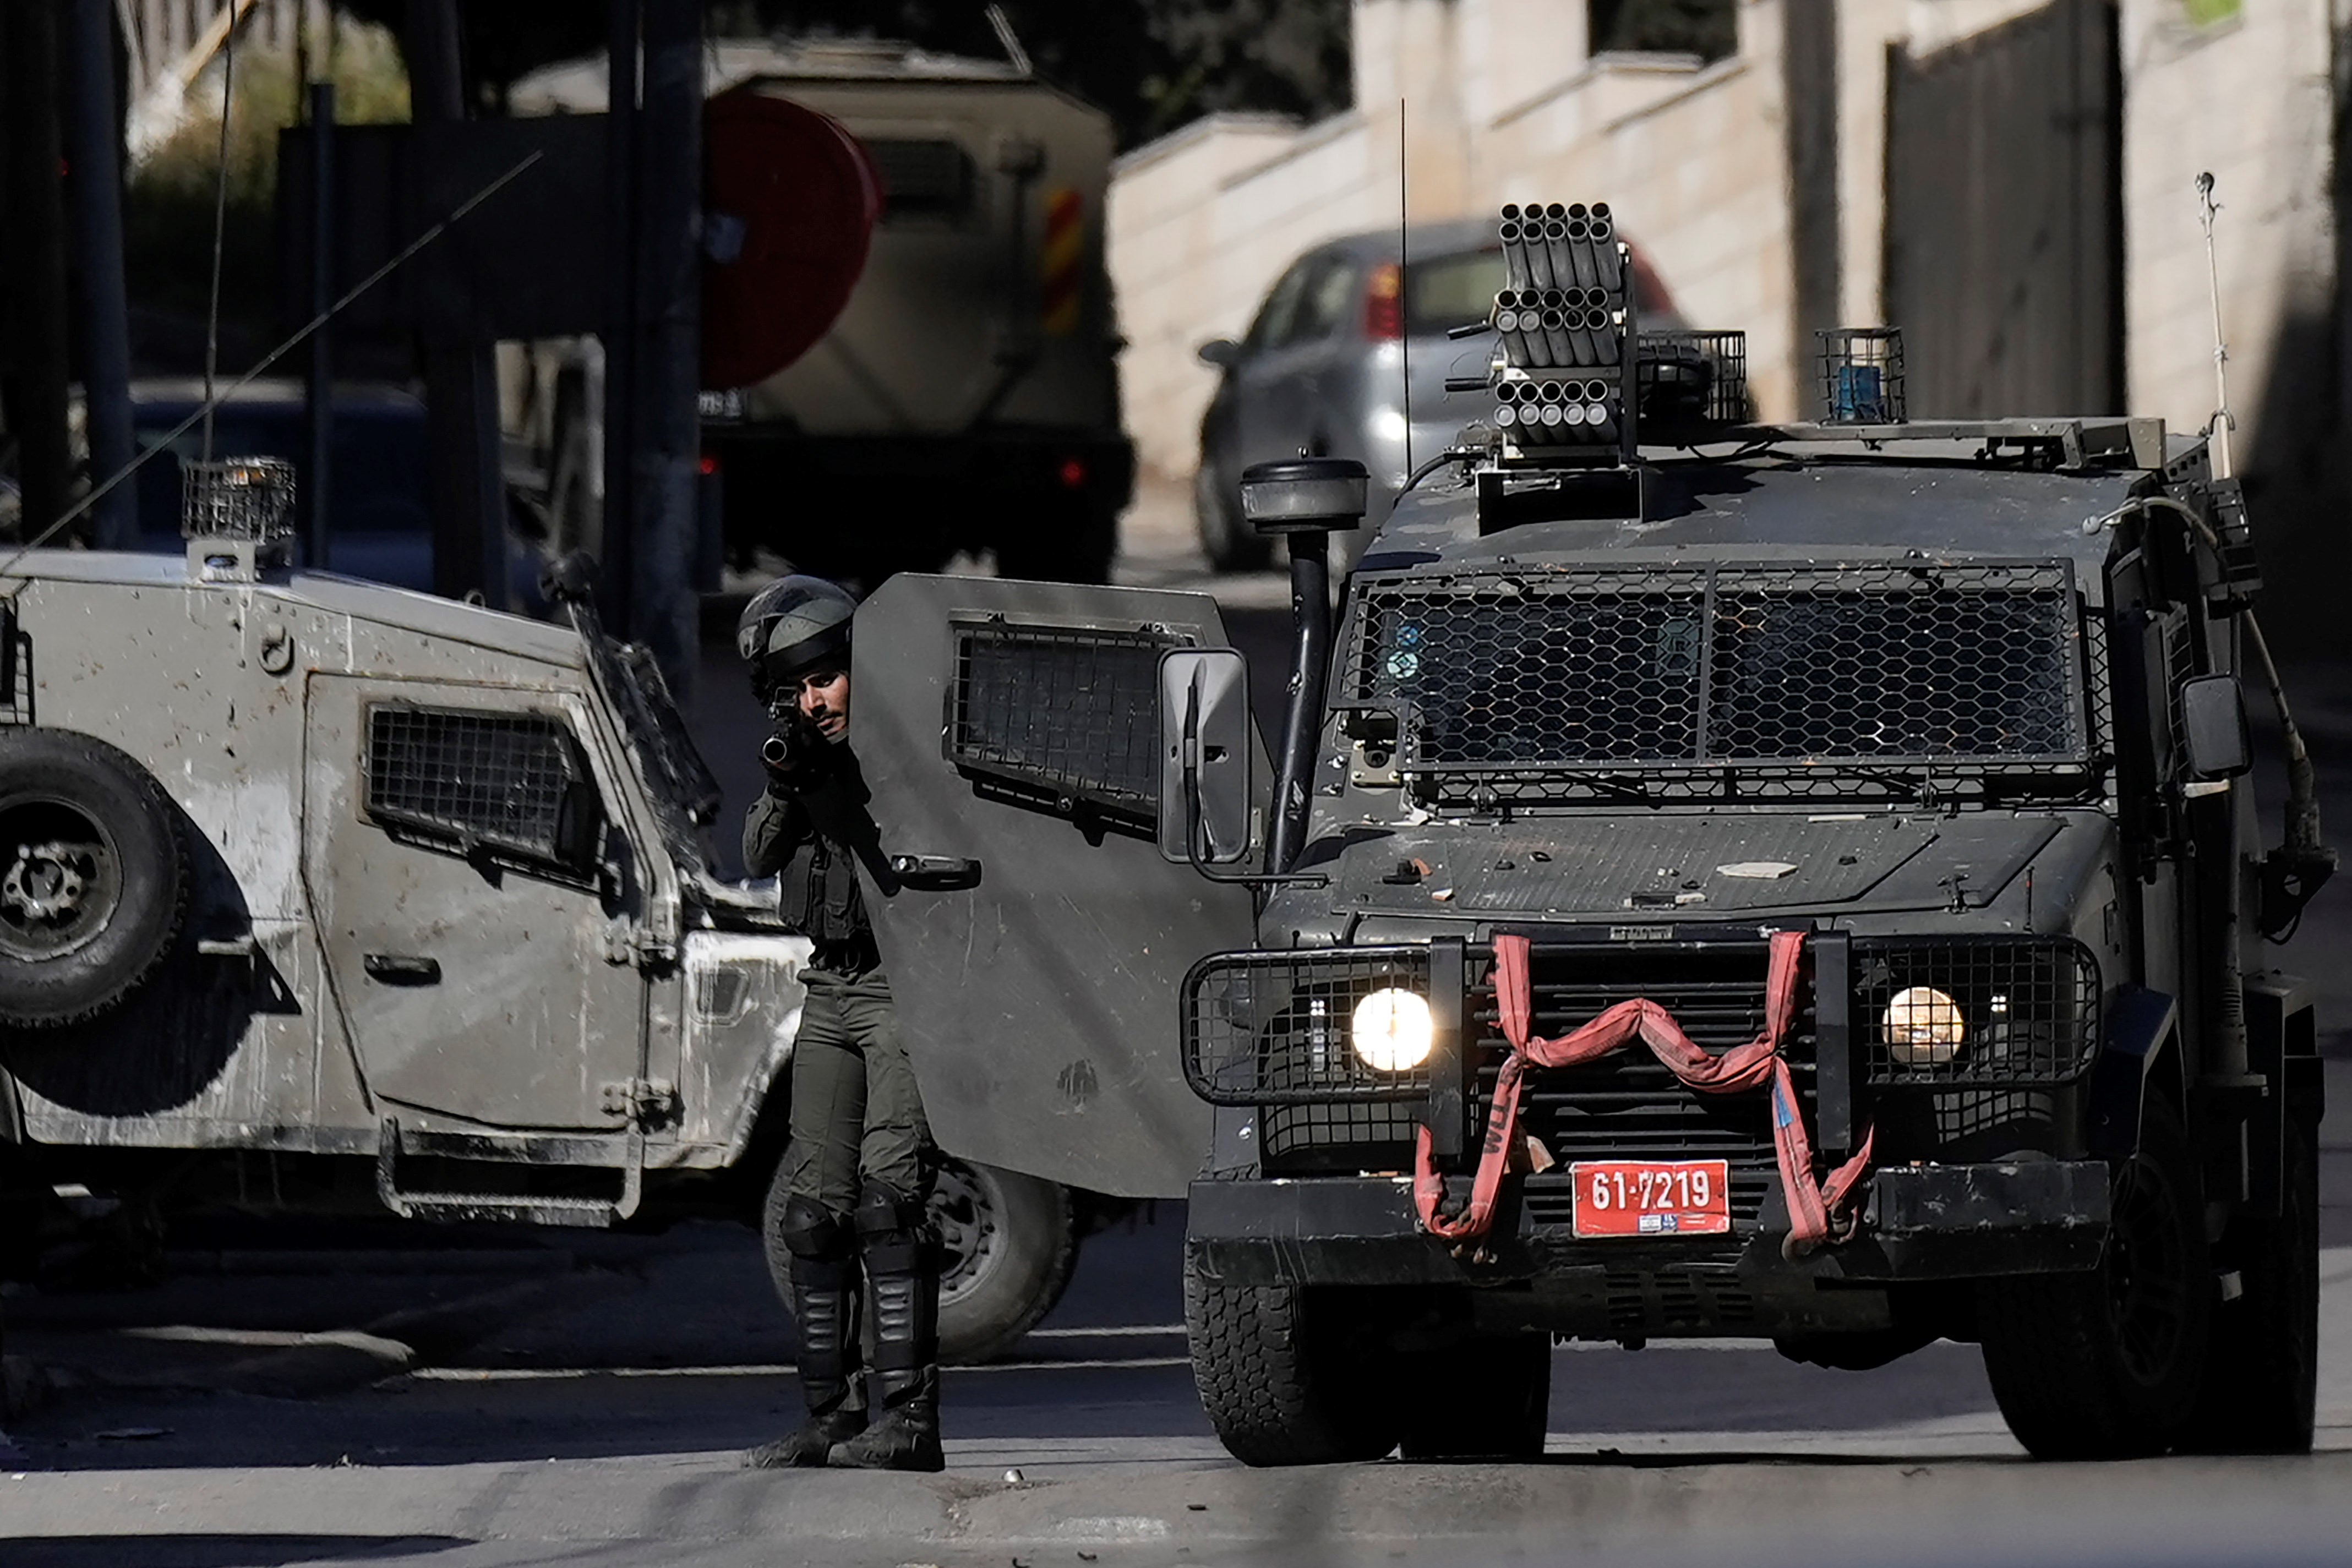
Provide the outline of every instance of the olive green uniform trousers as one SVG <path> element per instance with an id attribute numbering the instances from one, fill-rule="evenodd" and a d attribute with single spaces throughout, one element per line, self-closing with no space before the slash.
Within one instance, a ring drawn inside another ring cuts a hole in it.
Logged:
<path id="1" fill-rule="evenodd" d="M 927 1190 L 920 1154 L 929 1139 L 923 1109 L 885 973 L 876 967 L 853 976 L 815 967 L 803 971 L 808 995 L 793 1050 L 787 1172 L 788 1193 L 817 1202 L 829 1213 L 846 1216 L 856 1209 L 864 1182 L 880 1182 L 906 1198 L 918 1198 Z"/>

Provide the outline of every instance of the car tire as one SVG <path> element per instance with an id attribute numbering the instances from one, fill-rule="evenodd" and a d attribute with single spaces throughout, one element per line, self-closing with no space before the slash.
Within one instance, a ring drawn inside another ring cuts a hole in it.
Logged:
<path id="1" fill-rule="evenodd" d="M 1076 1246 L 1072 1201 L 1067 1190 L 1050 1181 L 948 1158 L 944 1162 L 931 1198 L 930 1218 L 940 1236 L 940 1354 L 943 1362 L 961 1365 L 986 1360 L 1006 1353 L 1059 1301 L 1075 1264 Z M 787 1194 L 783 1163 L 778 1162 L 761 1214 L 762 1249 L 771 1281 L 789 1316 L 793 1312 L 789 1252 L 782 1244 L 781 1228 Z"/>
<path id="2" fill-rule="evenodd" d="M 1363 1313 L 1353 1312 L 1347 1292 L 1282 1286 L 1227 1285 L 1206 1277 L 1196 1254 L 1188 1249 L 1184 1269 L 1185 1321 L 1197 1391 L 1221 1442 L 1234 1458 L 1255 1468 L 1377 1459 L 1395 1448 L 1400 1433 L 1392 1380 L 1385 1377 Z"/>
<path id="3" fill-rule="evenodd" d="M 113 1010 L 152 979 L 172 952 L 184 923 L 192 879 L 189 848 L 179 810 L 155 778 L 126 753 L 93 737 L 47 727 L 0 730 L 0 1020 L 24 1030 L 49 1030 L 87 1022 Z"/>
<path id="4" fill-rule="evenodd" d="M 1547 1433 L 1552 1364 L 1550 1335 L 1544 1333 L 1480 1333 L 1468 1343 L 1415 1356 L 1410 1368 L 1400 1453 L 1408 1460 L 1529 1459 L 1542 1456 Z"/>
<path id="5" fill-rule="evenodd" d="M 2151 1098 L 2143 1113 L 2140 1147 L 2115 1174 L 2110 1235 L 2098 1269 L 2082 1273 L 1991 1280 L 1979 1285 L 1978 1309 L 1984 1362 L 1997 1403 L 2016 1438 L 2038 1459 L 2133 1458 L 2165 1452 L 2187 1433 L 2205 1371 L 2212 1291 L 2199 1166 L 2178 1110 L 2162 1098 Z"/>
<path id="6" fill-rule="evenodd" d="M 2183 1448 L 2209 1454 L 2298 1454 L 2311 1451 L 2315 1432 L 2318 1304 L 2318 1191 L 2315 1129 L 2290 1119 L 2284 1130 L 2280 1212 L 2275 1216 L 2241 1216 L 2225 1239 L 2226 1253 L 2239 1275 L 2242 1294 L 2215 1307 L 2211 1345 L 2198 1405 Z"/>
<path id="7" fill-rule="evenodd" d="M 985 1362 L 1008 1353 L 1056 1305 L 1068 1283 L 1076 1254 L 1074 1207 L 1067 1188 L 1041 1178 L 950 1158 L 943 1161 L 929 1204 L 933 1228 L 939 1237 L 941 1281 L 939 1322 L 941 1360 L 960 1365 Z"/>
<path id="8" fill-rule="evenodd" d="M 1265 569 L 1272 560 L 1272 540 L 1249 529 L 1238 514 L 1234 499 L 1219 481 L 1214 463 L 1204 455 L 1194 476 L 1193 503 L 1200 544 L 1212 567 L 1220 571 L 1234 572 Z"/>

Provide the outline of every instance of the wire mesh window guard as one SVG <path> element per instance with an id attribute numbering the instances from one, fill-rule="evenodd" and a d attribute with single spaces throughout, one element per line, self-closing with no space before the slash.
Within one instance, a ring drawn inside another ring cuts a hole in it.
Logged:
<path id="1" fill-rule="evenodd" d="M 1351 1035 L 1355 1008 L 1375 991 L 1396 987 L 1427 996 L 1430 955 L 1425 946 L 1219 954 L 1196 966 L 1182 985 L 1181 1019 L 1185 1072 L 1196 1093 L 1216 1104 L 1274 1105 L 1346 1101 L 1409 1101 L 1425 1098 L 1431 1086 L 1427 1067 L 1398 1072 L 1375 1071 L 1354 1051 Z"/>
<path id="2" fill-rule="evenodd" d="M 1857 941 L 1852 961 L 1854 982 L 1853 1015 L 1862 1082 L 1885 1088 L 1979 1084 L 2015 1088 L 2060 1086 L 2078 1079 L 2092 1064 L 2099 1039 L 2101 980 L 2097 963 L 2088 949 L 2068 938 L 1985 936 L 1962 940 L 1930 939 Z M 1888 1013 L 1898 995 L 1913 992 L 1912 1013 L 1922 991 L 1950 998 L 1958 1040 L 1948 1051 L 1890 1039 Z"/>
<path id="3" fill-rule="evenodd" d="M 576 790 L 593 787 L 568 727 L 552 717 L 383 703 L 369 705 L 365 809 L 371 819 L 449 841 L 465 853 L 484 846 L 550 862 L 562 861 L 570 812 L 577 809 Z"/>
<path id="4" fill-rule="evenodd" d="M 969 771 L 1010 782 L 1055 810 L 1078 801 L 1117 817 L 1149 825 L 1156 820 L 1159 781 L 1158 671 L 1160 654 L 1181 641 L 1171 633 L 990 623 L 959 623 L 955 629 L 956 660 L 945 748 L 948 760 Z"/>
<path id="5" fill-rule="evenodd" d="M 295 470 L 291 463 L 270 457 L 235 457 L 208 462 L 182 460 L 183 533 L 186 538 L 218 538 L 272 542 L 290 538 L 294 528 Z"/>
<path id="6" fill-rule="evenodd" d="M 1678 769 L 1738 786 L 1739 776 L 1800 780 L 1802 788 L 1925 771 L 1947 776 L 2087 771 L 2090 764 L 2079 602 L 2067 562 L 1973 562 L 1958 566 L 1896 560 L 1840 565 L 1600 569 L 1361 579 L 1341 699 L 1358 708 L 1399 710 L 1409 716 L 1400 766 L 1409 774 L 1555 786 L 1570 776 L 1605 774 L 1664 783 Z"/>

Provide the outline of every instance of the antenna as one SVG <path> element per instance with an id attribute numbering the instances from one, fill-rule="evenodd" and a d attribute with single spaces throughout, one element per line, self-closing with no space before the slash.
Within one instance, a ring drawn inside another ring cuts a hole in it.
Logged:
<path id="1" fill-rule="evenodd" d="M 2226 376 L 2227 351 L 2223 328 L 2215 243 L 2215 220 L 2220 205 L 2213 198 L 2214 176 L 2208 171 L 2198 175 L 2196 182 L 2209 267 L 2209 285 L 2211 305 L 2217 406 L 2205 430 L 2213 445 L 2215 477 L 2225 479 L 2235 476 L 2231 440 L 2234 420 L 2231 413 Z"/>
<path id="2" fill-rule="evenodd" d="M 1009 61 L 1019 74 L 1024 78 L 1034 75 L 1033 63 L 1019 40 L 1002 5 L 992 4 L 986 7 L 985 16 Z"/>
<path id="3" fill-rule="evenodd" d="M 1399 104 L 1400 192 L 1399 224 L 1398 307 L 1400 361 L 1403 385 L 1402 412 L 1404 423 L 1405 473 L 1409 477 L 1413 472 L 1411 411 L 1409 257 L 1407 248 L 1406 100 L 1401 96 Z"/>

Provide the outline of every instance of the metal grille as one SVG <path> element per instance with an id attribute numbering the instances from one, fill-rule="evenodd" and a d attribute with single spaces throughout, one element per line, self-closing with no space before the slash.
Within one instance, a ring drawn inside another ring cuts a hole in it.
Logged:
<path id="1" fill-rule="evenodd" d="M 268 457 L 236 457 L 209 462 L 183 460 L 183 535 L 188 538 L 207 538 L 269 542 L 291 537 L 294 528 L 295 470 L 290 462 Z"/>
<path id="2" fill-rule="evenodd" d="M 1580 1160 L 1723 1158 L 1730 1167 L 1733 1238 L 1752 1233 L 1777 1168 L 1765 1093 L 1701 1094 L 1684 1085 L 1638 1044 L 1574 1069 L 1538 1070 L 1527 1075 L 1521 1099 L 1521 1130 L 1540 1139 L 1560 1168 L 1527 1178 L 1525 1202 L 1536 1224 L 1570 1226 L 1574 1198 L 1568 1167 Z M 1534 1031 L 1546 1039 L 1570 1032 L 1617 1002 L 1643 997 L 1661 1004 L 1696 1043 L 1716 1055 L 1752 1040 L 1763 1026 L 1769 948 L 1763 943 L 1646 946 L 1536 945 L 1530 954 Z M 1465 1007 L 1465 1026 L 1474 1036 L 1474 1124 L 1483 1127 L 1507 1046 L 1501 1036 L 1489 969 L 1477 978 Z M 1814 1014 L 1807 991 L 1783 1048 L 1810 1123 L 1813 1111 Z"/>
<path id="3" fill-rule="evenodd" d="M 947 759 L 961 768 L 1009 780 L 1036 792 L 1042 804 L 1061 809 L 1078 801 L 1143 821 L 1156 819 L 1159 783 L 1157 665 L 1160 653 L 1180 642 L 1167 633 L 986 624 L 958 626 L 956 669 L 946 747 Z"/>
<path id="4" fill-rule="evenodd" d="M 1214 1104 L 1276 1105 L 1352 1100 L 1401 1102 L 1425 1098 L 1431 1083 L 1426 1068 L 1402 1072 L 1376 1072 L 1357 1055 L 1349 1037 L 1356 1006 L 1375 991 L 1396 987 L 1428 995 L 1429 956 L 1425 946 L 1217 955 L 1194 967 L 1181 988 L 1184 1071 L 1195 1092 Z"/>
<path id="5" fill-rule="evenodd" d="M 560 720 L 543 716 L 386 704 L 370 705 L 365 809 L 376 820 L 446 836 L 467 850 L 482 843 L 545 858 L 557 854 L 567 790 L 583 776 L 568 727 Z"/>
<path id="6" fill-rule="evenodd" d="M 1792 793 L 1891 788 L 1894 778 L 2066 779 L 2073 788 L 2090 766 L 2082 685 L 2079 606 L 2066 562 L 1930 565 L 1908 560 L 1839 566 L 1599 569 L 1364 579 L 1342 699 L 1359 707 L 1401 711 L 1407 719 L 1401 767 L 1433 793 Z"/>
<path id="7" fill-rule="evenodd" d="M 2011 1088 L 2063 1085 L 2086 1071 L 2097 1049 L 2101 983 L 2096 961 L 2088 949 L 2069 938 L 1985 937 L 1968 939 L 1875 940 L 1855 944 L 1853 1014 L 1864 1082 L 1878 1087 L 1983 1084 Z M 1887 1037 L 1886 1012 L 1898 994 L 1921 988 L 1939 992 L 1956 1002 L 1963 1038 L 1948 1061 L 1933 1062 L 1930 1051 L 1915 1043 L 1903 1061 Z M 1994 1106 L 1955 1103 L 1942 1108 L 1971 1124 Z"/>
<path id="8" fill-rule="evenodd" d="M 1743 423 L 1748 418 L 1745 334 L 1741 331 L 1667 331 L 1641 333 L 1637 362 L 1638 406 L 1644 437 L 1668 436 L 1688 427 Z"/>
<path id="9" fill-rule="evenodd" d="M 1260 1119 L 1261 1152 L 1269 1172 L 1292 1173 L 1316 1169 L 1356 1171 L 1370 1161 L 1387 1160 L 1402 1168 L 1420 1122 L 1412 1107 L 1386 1103 L 1348 1100 L 1330 1103 L 1281 1105 L 1265 1108 Z"/>

